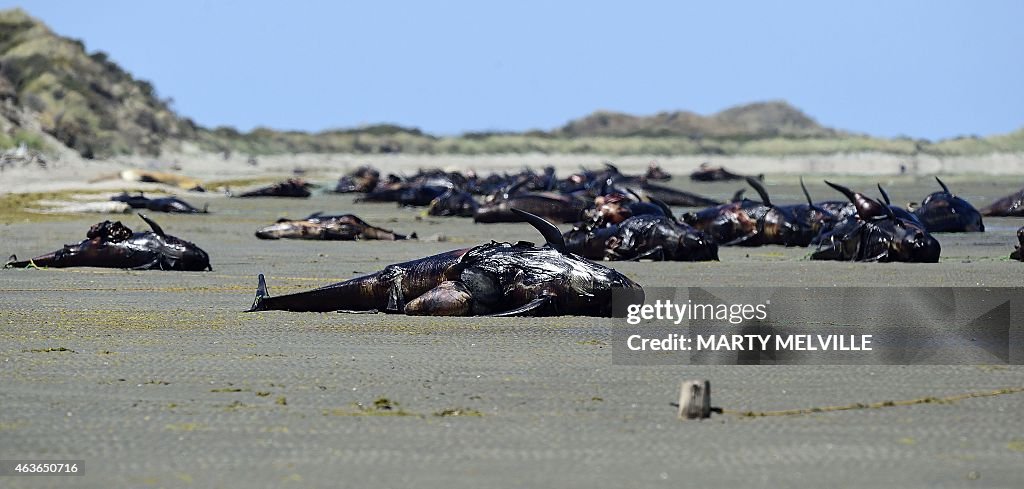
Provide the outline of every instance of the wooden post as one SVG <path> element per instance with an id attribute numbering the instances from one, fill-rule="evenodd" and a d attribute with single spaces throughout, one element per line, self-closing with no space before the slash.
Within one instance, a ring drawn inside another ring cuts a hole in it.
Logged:
<path id="1" fill-rule="evenodd" d="M 698 419 L 709 418 L 711 413 L 710 384 L 709 380 L 689 380 L 682 382 L 679 398 L 678 417 L 681 419 Z"/>

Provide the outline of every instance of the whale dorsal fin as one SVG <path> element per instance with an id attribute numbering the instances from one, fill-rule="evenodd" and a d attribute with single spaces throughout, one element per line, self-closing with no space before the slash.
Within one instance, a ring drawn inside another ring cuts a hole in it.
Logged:
<path id="1" fill-rule="evenodd" d="M 799 179 L 801 188 L 804 195 L 809 205 L 813 208 L 814 206 L 813 200 L 811 198 L 804 182 L 804 180 L 802 176 Z"/>
<path id="2" fill-rule="evenodd" d="M 666 217 L 671 218 L 669 219 L 676 220 L 671 209 L 665 202 L 659 199 L 653 197 L 649 197 L 650 203 L 651 203 L 657 206 L 665 213 Z"/>
<path id="3" fill-rule="evenodd" d="M 808 203 L 809 208 L 818 212 L 824 215 L 831 215 L 832 213 L 827 211 L 821 207 L 814 204 L 805 185 L 802 175 L 800 178 L 800 184 L 803 192 Z"/>
<path id="4" fill-rule="evenodd" d="M 157 223 L 150 219 L 145 215 L 139 212 L 139 217 L 145 221 L 151 228 L 153 232 L 162 237 L 166 235 L 162 229 Z"/>
<path id="5" fill-rule="evenodd" d="M 562 253 L 566 253 L 566 247 L 563 236 L 560 230 L 550 222 L 539 216 L 516 208 L 509 209 L 516 215 L 521 217 L 539 231 L 544 238 L 548 246 Z"/>
<path id="6" fill-rule="evenodd" d="M 762 200 L 762 203 L 770 207 L 773 207 L 768 194 L 761 182 L 754 178 L 749 176 L 745 178 L 748 184 L 756 190 Z"/>
<path id="7" fill-rule="evenodd" d="M 876 185 L 881 194 L 886 205 L 891 205 L 891 200 L 888 194 L 883 187 L 879 184 Z"/>
<path id="8" fill-rule="evenodd" d="M 868 221 L 887 217 L 892 214 L 891 209 L 887 206 L 853 191 L 846 187 L 825 180 L 826 184 L 839 191 L 845 195 L 856 208 L 858 216 L 863 220 Z"/>
<path id="9" fill-rule="evenodd" d="M 948 188 L 944 182 L 936 176 L 935 177 L 936 180 L 942 188 L 944 192 L 948 193 L 948 194 L 952 195 Z"/>

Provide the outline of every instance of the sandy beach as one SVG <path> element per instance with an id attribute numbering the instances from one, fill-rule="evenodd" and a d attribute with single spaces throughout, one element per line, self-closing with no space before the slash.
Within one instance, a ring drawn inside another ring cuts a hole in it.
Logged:
<path id="1" fill-rule="evenodd" d="M 304 487 L 334 485 L 343 474 L 347 485 L 387 487 L 674 486 L 918 487 L 1015 486 L 1024 460 L 1024 434 L 1009 428 L 1024 423 L 1024 393 L 998 390 L 1024 387 L 1024 369 L 1018 366 L 613 366 L 610 339 L 616 320 L 588 318 L 449 318 L 272 312 L 242 313 L 251 303 L 258 273 L 266 274 L 272 295 L 299 291 L 378 270 L 387 264 L 489 241 L 541 240 L 533 229 L 523 224 L 475 225 L 468 219 L 423 217 L 420 209 L 400 209 L 390 204 L 353 204 L 353 196 L 317 194 L 310 199 L 231 199 L 215 194 L 179 193 L 194 204 L 211 206 L 209 216 L 152 215 L 168 233 L 193 241 L 211 254 L 214 272 L 198 273 L 88 269 L 0 270 L 0 459 L 84 459 L 85 477 L 20 477 L 4 479 L 4 487 Z M 813 263 L 804 248 L 725 248 L 716 263 L 613 263 L 614 267 L 646 286 L 853 285 L 1019 287 L 1023 264 L 1008 260 L 1021 219 L 986 218 L 984 234 L 941 235 L 942 259 L 938 264 Z M 15 169 L 3 173 L 0 191 L 115 190 L 162 187 L 111 180 L 89 185 L 81 182 L 134 164 L 161 168 L 177 162 L 183 173 L 205 180 L 274 179 L 301 167 L 310 180 L 329 185 L 346 169 L 367 163 L 396 173 L 429 166 L 494 169 L 553 163 L 564 171 L 601 163 L 597 157 L 262 157 L 254 168 L 237 156 L 226 161 L 210 158 L 55 163 L 49 170 Z M 917 201 L 938 188 L 923 164 L 900 176 L 897 159 L 871 160 L 863 172 L 827 158 L 767 162 L 714 158 L 737 172 L 768 173 L 768 187 L 777 203 L 801 202 L 797 174 L 806 172 L 815 199 L 841 198 L 821 182 L 822 174 L 868 191 L 880 180 L 897 202 Z M 281 217 L 301 217 L 316 211 L 355 213 L 371 223 L 435 240 L 388 242 L 258 241 L 252 231 Z M 115 217 L 134 229 L 145 226 L 136 216 L 36 216 L 0 221 L 0 253 L 30 257 L 82 239 L 90 224 Z M 1020 157 L 1000 156 L 1012 162 L 1000 167 L 991 161 L 943 162 L 944 178 L 954 191 L 979 207 L 1024 185 L 1024 177 L 996 178 L 984 173 L 1024 173 Z M 731 411 L 700 422 L 678 422 L 674 407 L 681 379 L 710 378 L 714 404 Z M 671 184 L 724 200 L 743 185 L 735 183 L 695 184 L 684 178 L 701 158 L 658 159 L 676 178 Z M 735 414 L 930 399 L 937 401 L 829 412 L 756 417 Z M 650 158 L 616 160 L 625 172 L 638 172 Z"/>

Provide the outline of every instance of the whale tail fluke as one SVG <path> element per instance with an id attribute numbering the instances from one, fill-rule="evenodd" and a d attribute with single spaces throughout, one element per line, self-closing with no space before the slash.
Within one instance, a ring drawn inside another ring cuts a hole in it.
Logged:
<path id="1" fill-rule="evenodd" d="M 250 309 L 245 312 L 250 312 L 266 310 L 262 303 L 265 299 L 269 298 L 269 295 L 264 275 L 262 273 L 258 275 L 258 284 L 253 304 Z"/>

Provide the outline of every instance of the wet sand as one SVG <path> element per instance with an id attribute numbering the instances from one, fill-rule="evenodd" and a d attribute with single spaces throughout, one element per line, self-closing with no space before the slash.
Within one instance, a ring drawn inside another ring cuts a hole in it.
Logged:
<path id="1" fill-rule="evenodd" d="M 941 402 L 769 417 L 726 414 L 701 422 L 677 422 L 673 403 L 682 379 L 709 378 L 714 404 L 735 412 L 817 408 L 932 398 L 1024 386 L 1024 368 L 995 366 L 616 366 L 611 363 L 610 331 L 616 320 L 587 318 L 419 318 L 387 315 L 242 313 L 251 303 L 258 273 L 266 273 L 272 295 L 298 291 L 381 269 L 386 264 L 488 241 L 540 240 L 534 229 L 522 224 L 475 225 L 468 219 L 432 218 L 388 204 L 352 204 L 352 196 L 316 195 L 311 199 L 236 199 L 188 195 L 193 204 L 209 203 L 212 214 L 197 216 L 152 215 L 168 233 L 193 241 L 211 253 L 213 273 L 136 272 L 95 269 L 0 270 L 0 459 L 85 459 L 85 477 L 5 477 L 3 487 L 258 487 L 361 486 L 478 487 L 793 486 L 1004 487 L 1021 485 L 1024 451 L 1024 392 Z M 987 219 L 985 234 L 940 235 L 942 262 L 932 265 L 827 263 L 807 261 L 808 248 L 723 248 L 719 263 L 612 263 L 644 286 L 883 285 L 1018 286 L 1024 276 L 1024 264 L 1009 261 L 1020 219 Z M 425 237 L 443 234 L 449 241 L 365 242 L 258 241 L 251 233 L 280 217 L 300 217 L 319 211 L 356 213 L 372 224 Z M 29 257 L 81 239 L 89 226 L 105 217 L 93 215 L 0 222 L 0 253 Z M 1022 179 L 967 176 L 947 178 L 952 189 L 979 207 L 1024 185 Z M 884 177 L 883 183 L 897 202 L 919 200 L 938 186 L 925 177 Z M 795 176 L 769 176 L 769 189 L 778 203 L 800 202 Z M 694 184 L 677 177 L 676 185 L 724 200 L 741 184 Z M 817 178 L 808 181 L 815 199 L 840 199 Z M 874 178 L 834 177 L 873 195 Z M 136 216 L 116 216 L 133 229 L 145 226 Z M 333 176 L 312 176 L 328 184 Z"/>

